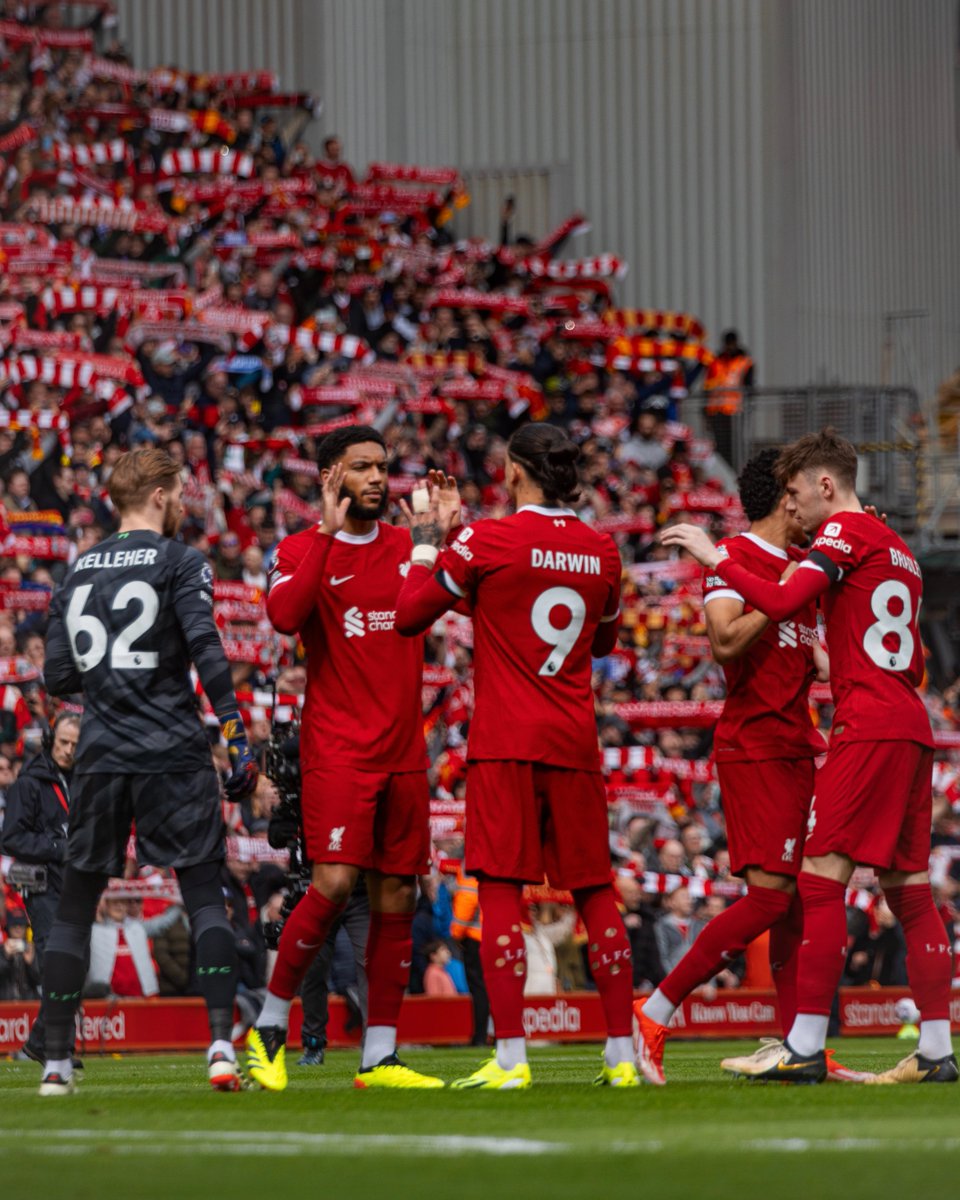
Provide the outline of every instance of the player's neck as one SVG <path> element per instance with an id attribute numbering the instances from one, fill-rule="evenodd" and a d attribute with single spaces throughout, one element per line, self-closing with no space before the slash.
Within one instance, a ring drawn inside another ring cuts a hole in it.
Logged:
<path id="1" fill-rule="evenodd" d="M 559 507 L 556 503 L 548 502 L 541 488 L 525 481 L 517 485 L 514 498 L 515 511 L 527 506 L 534 506 L 552 508 Z"/>
<path id="2" fill-rule="evenodd" d="M 787 524 L 778 513 L 769 516 L 750 523 L 749 533 L 765 542 L 782 550 L 787 550 L 792 541 Z"/>
<path id="3" fill-rule="evenodd" d="M 343 532 L 355 536 L 361 537 L 369 535 L 375 528 L 377 524 L 377 519 L 368 520 L 355 518 L 348 515 L 344 521 Z"/>
<path id="4" fill-rule="evenodd" d="M 118 533 L 129 533 L 139 531 L 149 531 L 162 535 L 163 529 L 163 512 L 157 513 L 155 517 L 151 512 L 140 511 L 130 512 L 121 517 Z"/>
<path id="5" fill-rule="evenodd" d="M 863 512 L 863 507 L 855 493 L 839 495 L 828 505 L 825 520 L 844 513 L 857 512 Z"/>

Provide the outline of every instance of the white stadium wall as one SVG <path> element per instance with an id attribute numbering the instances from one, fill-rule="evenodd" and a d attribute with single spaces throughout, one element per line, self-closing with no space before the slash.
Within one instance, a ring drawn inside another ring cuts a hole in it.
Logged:
<path id="1" fill-rule="evenodd" d="M 119 0 L 121 31 L 138 64 L 179 63 L 195 69 L 266 67 L 279 71 L 283 86 L 320 93 L 326 109 L 315 131 L 337 130 L 354 165 L 380 158 L 458 165 L 470 183 L 475 202 L 457 221 L 466 232 L 496 236 L 498 203 L 510 191 L 518 197 L 517 228 L 537 233 L 578 206 L 588 213 L 594 230 L 574 243 L 573 254 L 615 250 L 631 264 L 617 297 L 625 304 L 686 309 L 705 319 L 713 335 L 736 325 L 758 360 L 760 381 L 772 386 L 819 381 L 911 383 L 926 394 L 960 363 L 960 125 L 958 0 Z M 884 314 L 925 313 L 896 322 L 884 357 Z"/>

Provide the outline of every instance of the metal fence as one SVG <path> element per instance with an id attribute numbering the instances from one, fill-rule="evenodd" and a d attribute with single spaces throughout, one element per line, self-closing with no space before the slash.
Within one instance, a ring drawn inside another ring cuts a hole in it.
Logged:
<path id="1" fill-rule="evenodd" d="M 908 388 L 810 387 L 790 389 L 757 389 L 745 391 L 741 412 L 729 417 L 706 413 L 711 397 L 705 393 L 693 393 L 682 402 L 682 418 L 699 435 L 714 439 L 719 452 L 737 472 L 751 456 L 765 448 L 779 446 L 830 424 L 856 446 L 860 459 L 857 491 L 862 501 L 888 514 L 891 525 L 920 548 L 960 547 L 960 447 L 943 445 L 927 428 L 916 392 Z"/>

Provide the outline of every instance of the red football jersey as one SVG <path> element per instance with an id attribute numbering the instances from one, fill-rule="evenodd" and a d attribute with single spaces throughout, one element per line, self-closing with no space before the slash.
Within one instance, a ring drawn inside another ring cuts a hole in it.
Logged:
<path id="1" fill-rule="evenodd" d="M 830 741 L 910 740 L 932 747 L 933 743 L 929 716 L 915 689 L 923 679 L 924 661 L 918 619 L 922 593 L 921 570 L 903 540 L 880 520 L 863 512 L 843 512 L 827 520 L 819 530 L 803 569 L 824 569 L 833 584 L 822 599 L 831 664 L 831 682 L 836 708 Z"/>
<path id="2" fill-rule="evenodd" d="M 812 648 L 817 639 L 815 603 L 810 602 L 792 618 L 769 625 L 744 654 L 723 666 L 728 695 L 715 732 L 715 751 L 718 762 L 814 757 L 825 752 L 826 744 L 811 722 L 807 692 L 816 674 Z M 717 545 L 730 561 L 740 563 L 758 577 L 777 582 L 791 560 L 788 553 L 749 532 L 723 540 Z M 703 579 L 704 604 L 725 597 L 745 602 L 745 611 L 753 611 L 741 594 L 715 573 L 707 571 Z"/>
<path id="3" fill-rule="evenodd" d="M 619 609 L 621 562 L 614 541 L 584 525 L 571 510 L 527 505 L 511 516 L 497 520 L 482 520 L 464 529 L 441 554 L 436 567 L 440 578 L 452 592 L 466 598 L 473 609 L 476 707 L 468 738 L 468 758 L 524 760 L 577 769 L 599 769 L 599 755 L 591 680 L 591 646 L 599 623 L 616 619 Z"/>
<path id="4" fill-rule="evenodd" d="M 303 771 L 342 763 L 370 771 L 400 772 L 425 769 L 426 759 L 421 708 L 423 638 L 403 638 L 394 630 L 397 600 L 412 549 L 409 531 L 378 522 L 371 534 L 360 536 L 340 532 L 333 540 L 314 608 L 300 632 L 308 657 L 307 684 L 301 727 L 301 762 Z M 312 529 L 284 538 L 278 548 L 276 565 L 271 573 L 271 591 L 276 591 L 286 584 L 319 535 Z"/>

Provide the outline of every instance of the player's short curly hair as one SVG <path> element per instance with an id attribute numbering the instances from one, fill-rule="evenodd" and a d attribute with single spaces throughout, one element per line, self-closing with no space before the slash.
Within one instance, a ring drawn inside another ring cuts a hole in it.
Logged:
<path id="1" fill-rule="evenodd" d="M 784 487 L 777 477 L 775 469 L 781 453 L 776 447 L 760 451 L 746 463 L 737 481 L 741 504 L 748 520 L 754 522 L 771 515 L 783 494 Z"/>
<path id="2" fill-rule="evenodd" d="M 317 451 L 317 465 L 322 470 L 333 466 L 336 462 L 351 445 L 367 442 L 374 442 L 386 450 L 386 445 L 383 435 L 373 427 L 368 425 L 353 425 L 336 429 L 327 434 L 319 444 Z"/>

